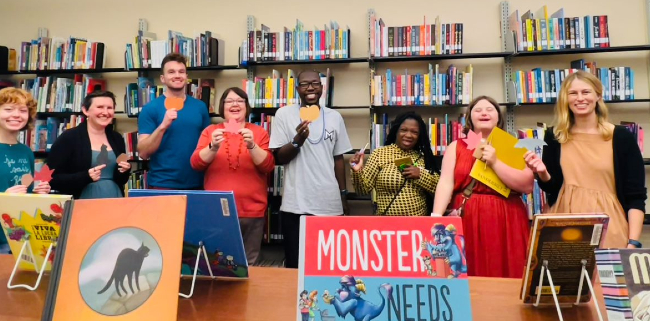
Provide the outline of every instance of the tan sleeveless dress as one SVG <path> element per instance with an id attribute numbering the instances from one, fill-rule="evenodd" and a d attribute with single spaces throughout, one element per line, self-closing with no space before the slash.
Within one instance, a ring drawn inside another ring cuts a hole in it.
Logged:
<path id="1" fill-rule="evenodd" d="M 601 212 L 607 214 L 610 218 L 606 234 L 602 248 L 626 248 L 628 239 L 628 225 L 625 212 L 617 198 L 614 172 L 612 139 L 605 141 L 600 134 L 590 134 L 578 133 L 573 135 L 567 143 L 562 144 L 560 164 L 564 178 L 564 183 L 559 193 L 557 201 L 549 211 L 553 213 L 590 213 Z"/>

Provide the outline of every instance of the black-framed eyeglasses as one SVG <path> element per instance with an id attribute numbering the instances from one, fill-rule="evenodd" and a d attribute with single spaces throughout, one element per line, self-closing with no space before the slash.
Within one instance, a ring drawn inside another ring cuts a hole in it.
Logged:
<path id="1" fill-rule="evenodd" d="M 308 89 L 310 84 L 313 88 L 319 88 L 322 86 L 321 82 L 317 81 L 313 81 L 315 82 L 301 82 L 297 85 L 302 89 Z"/>

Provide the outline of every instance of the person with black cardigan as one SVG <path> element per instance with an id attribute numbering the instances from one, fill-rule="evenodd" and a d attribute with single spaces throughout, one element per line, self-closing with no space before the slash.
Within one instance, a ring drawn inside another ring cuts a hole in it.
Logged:
<path id="1" fill-rule="evenodd" d="M 562 84 L 555 111 L 556 125 L 546 131 L 544 139 L 547 144 L 543 149 L 542 159 L 530 151 L 524 156 L 528 166 L 536 175 L 540 188 L 547 193 L 547 199 L 551 213 L 592 213 L 599 212 L 607 214 L 610 218 L 603 248 L 639 248 L 643 245 L 638 241 L 642 230 L 647 194 L 645 186 L 645 172 L 642 155 L 635 137 L 626 127 L 614 125 L 608 121 L 608 110 L 603 100 L 602 92 L 603 84 L 589 72 L 579 71 L 567 77 Z"/>
<path id="2" fill-rule="evenodd" d="M 108 91 L 95 91 L 84 98 L 82 109 L 87 121 L 82 122 L 79 126 L 67 130 L 56 140 L 51 149 L 47 161 L 49 167 L 54 170 L 51 182 L 52 189 L 63 194 L 72 195 L 76 199 L 105 198 L 124 197 L 124 185 L 128 181 L 130 173 L 130 164 L 126 161 L 116 162 L 118 156 L 125 152 L 125 143 L 123 137 L 118 133 L 112 130 L 112 121 L 114 117 L 115 97 L 113 93 Z"/>

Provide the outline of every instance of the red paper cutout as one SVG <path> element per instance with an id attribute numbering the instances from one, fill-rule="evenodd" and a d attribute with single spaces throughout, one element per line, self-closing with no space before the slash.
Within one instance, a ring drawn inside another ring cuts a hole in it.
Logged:
<path id="1" fill-rule="evenodd" d="M 469 129 L 467 138 L 462 139 L 467 145 L 467 149 L 469 150 L 473 150 L 478 146 L 480 145 L 482 138 L 482 133 L 477 134 L 473 131 Z"/>
<path id="2" fill-rule="evenodd" d="M 234 134 L 238 133 L 241 128 L 241 125 L 236 120 L 232 119 L 231 118 L 228 122 L 224 123 L 225 131 L 225 132 L 236 133 Z"/>
<path id="3" fill-rule="evenodd" d="M 54 170 L 50 170 L 48 165 L 46 163 L 41 169 L 41 171 L 36 172 L 35 175 L 34 180 L 44 182 L 49 182 L 52 178 L 52 174 Z"/>

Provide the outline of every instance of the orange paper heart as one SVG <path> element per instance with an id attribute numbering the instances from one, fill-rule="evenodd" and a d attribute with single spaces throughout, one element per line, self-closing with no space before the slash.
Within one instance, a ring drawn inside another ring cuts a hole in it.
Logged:
<path id="1" fill-rule="evenodd" d="M 165 103 L 165 107 L 167 110 L 174 109 L 179 112 L 182 108 L 183 110 L 184 102 L 185 98 L 167 97 L 166 96 Z"/>
<path id="2" fill-rule="evenodd" d="M 33 179 L 32 175 L 28 173 L 29 174 L 24 174 L 21 178 L 21 185 L 28 186 L 30 186 L 32 183 L 34 179 Z"/>
<path id="3" fill-rule="evenodd" d="M 316 105 L 310 105 L 312 106 L 301 107 L 300 110 L 300 118 L 304 121 L 308 121 L 312 122 L 316 120 L 320 117 L 320 110 L 318 106 Z"/>
<path id="4" fill-rule="evenodd" d="M 119 165 L 120 162 L 125 162 L 129 160 L 129 157 L 124 153 L 120 154 L 117 158 L 116 161 Z"/>

